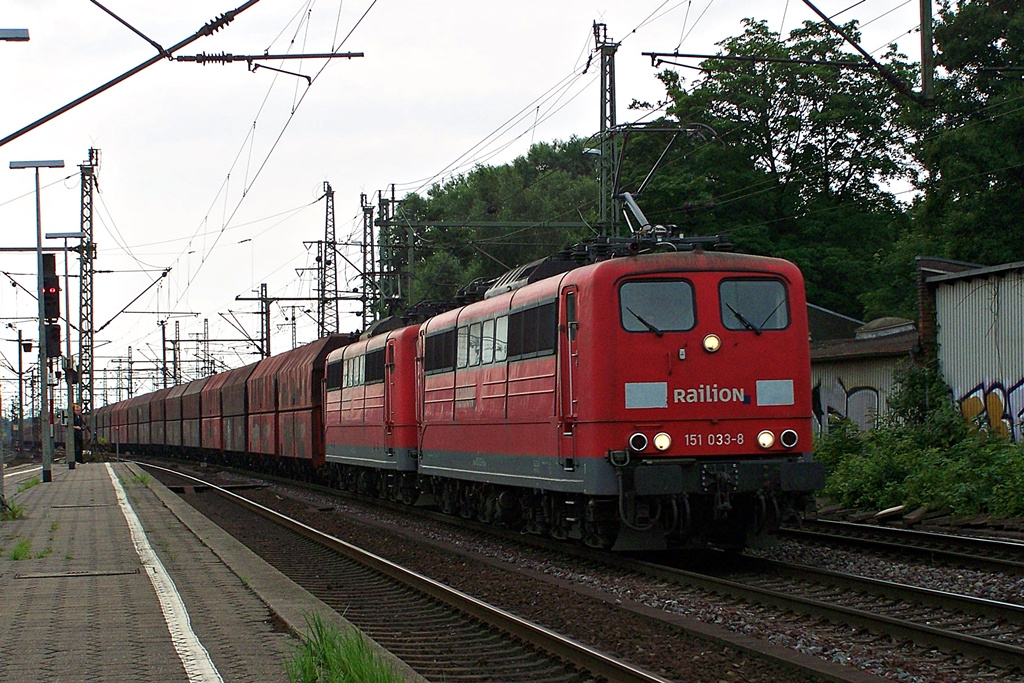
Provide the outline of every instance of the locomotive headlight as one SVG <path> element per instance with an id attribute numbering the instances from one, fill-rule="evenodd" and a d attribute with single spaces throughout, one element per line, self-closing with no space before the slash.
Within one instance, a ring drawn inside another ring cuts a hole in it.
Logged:
<path id="1" fill-rule="evenodd" d="M 640 432 L 636 432 L 629 437 L 628 442 L 629 448 L 635 452 L 639 453 L 644 451 L 647 448 L 648 440 L 647 436 Z"/>
<path id="2" fill-rule="evenodd" d="M 672 441 L 671 436 L 665 432 L 661 432 L 656 434 L 653 440 L 654 445 L 657 450 L 663 452 L 667 450 L 671 447 Z"/>
<path id="3" fill-rule="evenodd" d="M 768 430 L 762 430 L 757 436 L 757 441 L 760 447 L 767 449 L 772 447 L 775 442 L 775 437 L 774 433 Z"/>
<path id="4" fill-rule="evenodd" d="M 796 431 L 791 429 L 785 429 L 780 435 L 780 444 L 786 448 L 791 448 L 795 447 L 798 441 L 798 435 Z"/>
<path id="5" fill-rule="evenodd" d="M 710 353 L 716 352 L 721 347 L 721 340 L 716 334 L 708 334 L 703 340 L 703 346 L 706 351 Z"/>

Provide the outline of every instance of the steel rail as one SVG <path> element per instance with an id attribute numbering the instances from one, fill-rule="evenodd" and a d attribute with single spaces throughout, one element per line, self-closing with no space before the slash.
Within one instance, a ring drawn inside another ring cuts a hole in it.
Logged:
<path id="1" fill-rule="evenodd" d="M 977 597 L 929 588 L 840 572 L 816 567 L 760 558 L 744 558 L 750 565 L 753 571 L 763 571 L 767 569 L 822 582 L 845 589 L 867 593 L 905 602 L 914 601 L 923 606 L 962 611 L 990 619 L 1000 619 L 1012 624 L 1024 624 L 1024 605 Z"/>
<path id="2" fill-rule="evenodd" d="M 828 520 L 812 520 L 804 523 L 810 528 L 797 529 L 785 527 L 779 531 L 779 535 L 799 540 L 809 540 L 829 544 L 840 543 L 857 547 L 879 549 L 903 555 L 912 554 L 1004 572 L 1024 573 L 1024 561 L 1012 558 L 1024 556 L 1024 543 L 995 539 L 973 537 Z"/>
<path id="3" fill-rule="evenodd" d="M 195 482 L 227 498 L 244 508 L 276 523 L 295 533 L 322 545 L 380 573 L 419 591 L 526 642 L 554 656 L 569 662 L 591 673 L 613 681 L 624 683 L 671 683 L 669 680 L 602 653 L 544 627 L 521 618 L 360 548 L 218 486 L 182 472 L 158 466 L 148 462 L 138 462 L 139 466 L 163 471 Z"/>
<path id="4" fill-rule="evenodd" d="M 814 598 L 795 596 L 791 593 L 752 585 L 741 582 L 637 560 L 637 569 L 649 575 L 689 585 L 758 604 L 763 604 L 798 613 L 824 617 L 832 622 L 848 624 L 867 629 L 872 632 L 889 634 L 928 647 L 937 647 L 947 652 L 957 652 L 979 660 L 986 660 L 997 666 L 1018 669 L 1024 659 L 1024 647 L 955 632 L 895 617 L 878 614 L 862 609 L 834 604 Z"/>

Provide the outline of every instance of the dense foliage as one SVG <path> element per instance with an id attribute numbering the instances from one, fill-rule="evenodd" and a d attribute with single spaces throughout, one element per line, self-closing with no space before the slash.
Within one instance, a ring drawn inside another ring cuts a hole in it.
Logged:
<path id="1" fill-rule="evenodd" d="M 836 421 L 817 441 L 815 457 L 825 463 L 827 475 L 826 497 L 845 506 L 875 510 L 903 504 L 913 508 L 925 505 L 964 516 L 986 513 L 1009 515 L 1024 515 L 1024 444 L 1014 445 L 1003 437 L 967 422 L 956 408 L 950 393 L 935 368 L 909 366 L 899 374 L 897 388 L 890 400 L 890 414 L 873 429 L 863 432 L 849 420 Z"/>
<path id="2" fill-rule="evenodd" d="M 864 295 L 870 311 L 913 310 L 913 258 L 918 255 L 938 256 L 987 266 L 1024 260 L 1024 162 L 1024 5 L 1017 0 L 963 0 L 955 4 L 945 1 L 942 6 L 934 33 L 938 74 L 935 104 L 931 107 L 907 107 L 902 115 L 919 131 L 907 145 L 920 171 L 915 185 L 921 193 L 909 211 L 894 244 L 878 253 L 876 288 Z"/>
<path id="3" fill-rule="evenodd" d="M 502 167 L 481 166 L 466 174 L 431 187 L 425 198 L 414 194 L 408 195 L 401 204 L 397 217 L 400 223 L 427 224 L 414 230 L 416 261 L 411 269 L 414 276 L 410 302 L 426 300 L 449 300 L 459 288 L 479 278 L 495 277 L 513 268 L 556 252 L 561 248 L 593 233 L 587 226 L 596 222 L 599 191 L 594 161 L 584 154 L 584 140 L 574 139 L 567 142 L 534 144 L 528 155 Z M 392 266 L 398 271 L 408 270 L 407 249 L 398 248 Z M 400 225 L 391 231 L 391 239 L 398 245 L 408 245 L 408 231 Z M 549 223 L 577 223 L 580 227 L 551 227 Z M 432 221 L 449 224 L 463 222 L 466 226 L 428 225 Z M 501 223 L 517 223 L 516 227 L 499 227 Z M 494 223 L 495 227 L 479 225 L 488 222 Z"/>
<path id="4" fill-rule="evenodd" d="M 747 20 L 743 34 L 721 42 L 719 56 L 700 63 L 700 76 L 688 81 L 672 70 L 661 74 L 668 106 L 662 122 L 702 133 L 682 135 L 667 152 L 665 133 L 635 133 L 626 141 L 618 190 L 636 192 L 660 158 L 661 163 L 639 200 L 651 221 L 680 226 L 686 234 L 728 234 L 739 251 L 785 257 L 802 267 L 811 302 L 863 320 L 889 314 L 915 318 L 914 256 L 936 256 L 988 265 L 1024 259 L 1024 71 L 1020 67 L 1024 40 L 1024 6 L 1016 0 L 945 0 L 935 23 L 937 74 L 935 105 L 927 106 L 896 92 L 874 69 L 864 67 L 842 40 L 819 24 L 808 23 L 783 36 L 769 30 L 765 21 Z M 394 228 L 382 238 L 399 246 L 388 257 L 392 270 L 413 276 L 404 302 L 451 298 L 457 289 L 477 278 L 489 277 L 553 252 L 566 243 L 595 234 L 600 192 L 596 157 L 583 151 L 595 142 L 576 139 L 534 145 L 527 155 L 503 166 L 483 166 L 434 186 L 424 196 L 412 194 L 403 199 L 395 218 L 417 228 Z M 891 49 L 879 59 L 900 79 L 915 84 L 919 68 Z M 516 222 L 516 227 L 480 226 L 485 223 Z M 855 24 L 843 28 L 856 37 Z M 552 222 L 578 224 L 552 228 Z"/>
<path id="5" fill-rule="evenodd" d="M 744 35 L 720 43 L 722 59 L 709 59 L 700 64 L 704 77 L 687 87 L 675 71 L 661 74 L 673 103 L 667 113 L 681 121 L 697 121 L 711 126 L 742 164 L 732 164 L 728 177 L 720 175 L 716 151 L 709 148 L 695 161 L 714 206 L 701 217 L 706 228 L 724 226 L 741 251 L 771 254 L 792 260 L 804 271 L 810 301 L 856 318 L 864 314 L 859 298 L 868 286 L 873 255 L 893 242 L 902 209 L 885 184 L 910 179 L 910 159 L 902 144 L 912 133 L 899 117 L 899 100 L 876 72 L 851 64 L 841 38 L 819 24 L 807 23 L 784 39 L 769 30 L 764 22 L 747 21 Z M 911 67 L 891 52 L 886 63 L 905 80 L 911 77 Z M 734 61 L 724 57 L 768 58 L 805 61 Z M 855 25 L 845 27 L 856 38 Z"/>

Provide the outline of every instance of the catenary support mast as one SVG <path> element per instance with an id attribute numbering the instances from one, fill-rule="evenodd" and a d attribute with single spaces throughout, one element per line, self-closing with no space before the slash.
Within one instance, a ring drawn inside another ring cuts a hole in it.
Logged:
<path id="1" fill-rule="evenodd" d="M 600 136 L 600 225 L 602 234 L 615 236 L 618 211 L 615 206 L 614 191 L 617 179 L 618 151 L 619 146 L 615 135 L 616 117 L 615 72 L 615 54 L 620 44 L 610 40 L 607 35 L 607 28 L 605 24 L 595 22 L 593 27 L 596 49 L 600 56 L 600 85 L 601 89 Z"/>
<path id="2" fill-rule="evenodd" d="M 79 362 L 79 402 L 81 406 L 83 418 L 88 426 L 93 412 L 94 374 L 94 334 L 93 299 L 94 291 L 93 280 L 94 270 L 93 265 L 96 249 L 93 239 L 93 202 L 94 188 L 98 186 L 99 149 L 89 148 L 89 160 L 79 166 L 81 175 L 81 230 L 83 234 L 80 257 Z"/>
<path id="3" fill-rule="evenodd" d="M 318 244 L 318 273 L 319 277 L 318 316 L 319 335 L 321 338 L 338 331 L 339 325 L 337 280 L 337 246 L 335 232 L 334 192 L 329 183 L 325 181 L 324 185 L 326 209 L 324 241 Z"/>
<path id="4" fill-rule="evenodd" d="M 360 202 L 363 214 L 362 267 L 362 329 L 366 330 L 375 321 L 378 314 L 381 297 L 376 268 L 377 254 L 375 244 L 373 215 L 374 211 L 373 205 L 369 204 L 367 194 L 360 194 Z"/>

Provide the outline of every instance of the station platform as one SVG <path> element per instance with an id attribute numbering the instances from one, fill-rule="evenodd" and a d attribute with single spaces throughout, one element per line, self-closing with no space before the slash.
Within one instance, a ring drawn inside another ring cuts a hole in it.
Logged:
<path id="1" fill-rule="evenodd" d="M 28 485 L 40 479 L 41 467 L 7 469 L 4 488 L 7 500 L 24 510 L 22 518 L 0 523 L 0 682 L 66 681 L 142 682 L 207 681 L 288 681 L 286 666 L 305 631 L 307 617 L 315 613 L 344 629 L 351 628 L 339 614 L 278 572 L 130 462 L 78 464 L 74 470 L 54 464 L 51 482 Z M 422 680 L 386 652 L 381 652 L 409 680 Z"/>

